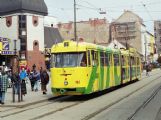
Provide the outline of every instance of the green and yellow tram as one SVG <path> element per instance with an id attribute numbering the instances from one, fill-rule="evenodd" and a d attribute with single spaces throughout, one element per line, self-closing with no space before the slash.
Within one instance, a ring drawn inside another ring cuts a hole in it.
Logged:
<path id="1" fill-rule="evenodd" d="M 95 44 L 87 43 L 83 42 L 79 43 L 69 40 L 65 40 L 64 42 L 54 45 L 51 49 L 51 88 L 54 95 L 76 95 L 91 94 L 91 93 L 100 91 L 113 87 L 138 79 L 140 79 L 141 75 L 141 64 L 139 55 L 138 55 L 134 49 L 129 50 L 119 49 L 109 49 L 108 47 L 100 46 Z"/>

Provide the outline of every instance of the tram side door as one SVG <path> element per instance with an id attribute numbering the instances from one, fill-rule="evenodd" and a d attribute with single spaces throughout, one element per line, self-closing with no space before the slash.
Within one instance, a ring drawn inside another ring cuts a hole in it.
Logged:
<path id="1" fill-rule="evenodd" d="M 93 87 L 94 91 L 95 91 L 99 90 L 99 69 L 98 65 L 99 67 L 98 56 L 98 51 L 91 50 L 92 62 L 92 69 L 93 73 L 94 77 L 93 75 L 94 81 L 94 86 Z"/>
<path id="2" fill-rule="evenodd" d="M 130 56 L 130 62 L 129 60 L 130 68 L 130 82 L 132 79 L 132 73 L 133 75 L 132 71 L 133 73 L 132 64 L 132 56 Z"/>

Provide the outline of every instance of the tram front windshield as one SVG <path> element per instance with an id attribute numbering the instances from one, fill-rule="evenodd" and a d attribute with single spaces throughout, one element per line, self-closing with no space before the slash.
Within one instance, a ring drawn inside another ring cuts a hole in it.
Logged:
<path id="1" fill-rule="evenodd" d="M 86 53 L 84 52 L 78 52 L 80 53 L 76 52 L 71 52 L 69 53 L 58 53 L 52 54 L 51 59 L 51 66 L 54 67 L 58 68 L 67 67 L 73 67 L 80 66 L 84 67 L 87 66 Z"/>

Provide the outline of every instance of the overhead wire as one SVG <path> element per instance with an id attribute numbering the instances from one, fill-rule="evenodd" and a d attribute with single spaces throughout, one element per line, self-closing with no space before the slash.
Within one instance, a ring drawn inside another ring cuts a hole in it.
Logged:
<path id="1" fill-rule="evenodd" d="M 107 10 L 107 7 L 106 7 L 100 8 L 91 3 L 84 0 L 80 0 L 79 2 L 83 2 L 87 4 L 88 4 L 88 6 L 80 4 L 80 3 L 75 5 L 77 5 L 77 10 L 79 10 L 88 9 L 89 11 L 89 9 L 94 11 L 98 12 L 102 9 L 105 9 L 105 11 L 110 12 L 124 12 L 124 10 L 109 10 L 109 8 L 112 8 L 112 7 L 108 7 L 108 8 Z M 144 6 L 144 7 L 146 11 L 138 10 L 131 10 L 134 12 L 147 12 L 151 20 L 147 20 L 143 22 L 149 22 L 154 21 L 150 13 L 151 12 L 156 13 L 160 13 L 161 11 L 149 11 L 146 6 L 151 5 L 153 5 L 161 3 L 161 1 L 159 0 L 160 1 L 150 2 L 145 4 L 145 3 L 140 4 L 136 4 L 132 6 Z M 73 10 L 73 8 L 53 8 L 56 9 L 61 9 L 63 11 L 69 10 Z M 119 8 L 118 7 L 118 6 L 112 6 L 114 7 L 113 8 L 115 7 Z M 119 6 L 120 8 L 121 7 L 123 6 Z"/>
<path id="2" fill-rule="evenodd" d="M 141 3 L 142 5 L 145 9 L 151 20 L 153 20 L 153 18 L 148 9 L 146 6 L 146 3 L 145 5 L 142 1 Z"/>

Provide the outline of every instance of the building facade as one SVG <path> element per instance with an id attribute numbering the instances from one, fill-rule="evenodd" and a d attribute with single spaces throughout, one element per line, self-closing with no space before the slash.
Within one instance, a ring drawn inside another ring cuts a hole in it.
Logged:
<path id="1" fill-rule="evenodd" d="M 155 39 L 157 50 L 158 56 L 161 56 L 161 19 L 160 21 L 158 20 L 159 21 L 154 21 L 154 31 Z"/>
<path id="2" fill-rule="evenodd" d="M 144 61 L 150 62 L 154 62 L 155 61 L 154 56 L 155 52 L 156 54 L 156 49 L 155 44 L 154 35 L 150 34 L 152 33 L 146 32 L 144 38 L 144 44 L 142 44 L 143 46 L 142 45 L 142 50 L 144 54 Z"/>
<path id="3" fill-rule="evenodd" d="M 151 33 L 147 32 L 146 27 L 143 22 L 142 18 L 141 18 L 137 15 L 134 13 L 130 11 L 124 11 L 124 13 L 117 19 L 110 24 L 110 41 L 111 41 L 115 39 L 120 42 L 125 44 L 125 45 L 127 49 L 128 44 L 133 47 L 143 56 L 142 61 L 146 61 L 147 60 L 147 56 L 153 55 L 154 53 L 154 47 L 155 43 L 153 38 L 153 40 L 150 40 L 154 37 L 153 36 Z M 152 58 L 151 56 L 151 58 L 150 61 Z M 152 50 L 153 48 L 153 52 Z"/>
<path id="4" fill-rule="evenodd" d="M 109 23 L 105 18 L 103 19 L 99 19 L 95 18 L 97 19 L 89 19 L 89 21 L 81 21 L 76 23 L 77 25 L 77 39 L 80 40 L 84 40 L 82 41 L 93 43 L 107 46 L 108 42 L 109 44 L 108 38 L 109 40 Z M 58 24 L 58 28 L 61 34 L 64 39 L 74 39 L 74 23 L 72 22 L 68 22 L 70 23 L 60 23 Z"/>

